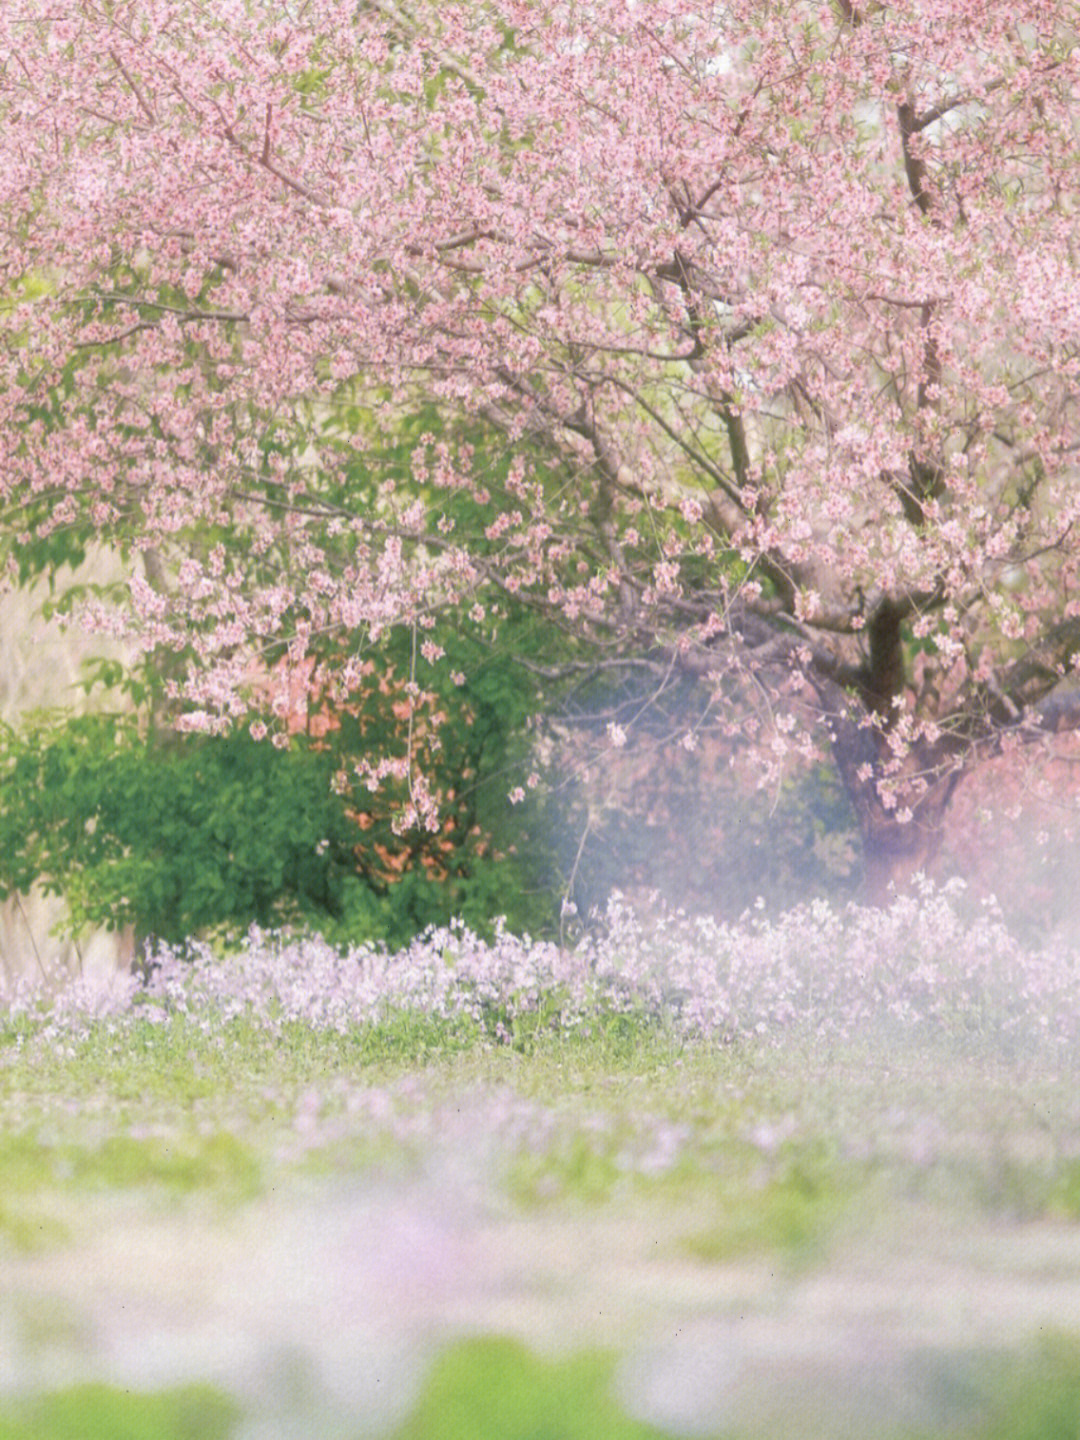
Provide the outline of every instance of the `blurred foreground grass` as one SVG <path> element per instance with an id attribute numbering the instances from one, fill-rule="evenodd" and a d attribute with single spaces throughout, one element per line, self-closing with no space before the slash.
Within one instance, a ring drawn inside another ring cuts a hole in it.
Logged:
<path id="1" fill-rule="evenodd" d="M 201 1216 L 207 1227 L 278 1195 L 338 1181 L 394 1183 L 424 1169 L 433 1149 L 455 1145 L 454 1117 L 470 1117 L 462 1139 L 497 1205 L 510 1213 L 614 1226 L 632 1216 L 655 1231 L 658 1261 L 711 1268 L 752 1258 L 795 1272 L 827 1264 L 834 1245 L 861 1234 L 886 1237 L 893 1209 L 912 1205 L 961 1228 L 969 1216 L 1017 1227 L 1033 1221 L 1072 1225 L 1080 1215 L 1080 1100 L 1073 1070 L 985 1045 L 884 1044 L 878 1035 L 841 1044 L 793 1034 L 786 1045 L 685 1043 L 646 1019 L 617 1016 L 581 1035 L 538 1037 L 526 1046 L 495 1045 L 463 1023 L 403 1015 L 393 1022 L 340 1036 L 292 1025 L 275 1037 L 237 1020 L 208 1029 L 189 1017 L 113 1031 L 106 1021 L 56 1043 L 18 1024 L 0 1030 L 0 1257 L 78 1253 L 97 1198 L 121 1195 L 151 1214 Z M 612 1355 L 582 1350 L 550 1361 L 516 1340 L 480 1336 L 444 1345 L 411 1412 L 386 1440 L 641 1440 L 665 1435 L 625 1413 L 612 1390 Z M 232 1396 L 203 1385 L 140 1393 L 95 1384 L 0 1399 L 0 1440 L 181 1440 L 244 1435 L 242 1410 Z M 1080 1350 L 1066 1335 L 1029 1354 L 1007 1356 L 979 1386 L 970 1425 L 949 1432 L 976 1440 L 1074 1440 L 1080 1432 Z M 901 1440 L 929 1440 L 930 1432 L 905 1430 Z"/>
<path id="2" fill-rule="evenodd" d="M 236 1019 L 210 1029 L 189 1018 L 127 1026 L 121 1035 L 100 1022 L 83 1038 L 57 1044 L 14 1027 L 0 1028 L 0 1246 L 17 1249 L 64 1242 L 57 1216 L 83 1193 L 121 1190 L 229 1207 L 251 1202 L 296 1174 L 399 1174 L 417 1164 L 464 1098 L 481 1106 L 498 1134 L 488 1176 L 517 1208 L 538 1209 L 663 1201 L 712 1218 L 685 1238 L 689 1250 L 711 1261 L 757 1248 L 797 1255 L 889 1195 L 931 1200 L 1011 1219 L 1080 1217 L 1080 1094 L 1072 1065 L 1047 1066 L 988 1048 L 959 1050 L 933 1042 L 883 1047 L 876 1036 L 841 1044 L 793 1035 L 783 1046 L 682 1041 L 646 1020 L 618 1016 L 584 1034 L 543 1037 L 525 1050 L 494 1044 L 460 1022 L 402 1015 L 394 1023 L 340 1035 L 293 1025 L 276 1037 Z"/>
<path id="3" fill-rule="evenodd" d="M 240 1415 L 239 1407 L 228 1397 L 207 1386 L 186 1386 L 156 1393 L 135 1394 L 106 1385 L 87 1383 L 0 1409 L 0 1440 L 228 1440 Z"/>
<path id="4" fill-rule="evenodd" d="M 448 1346 L 432 1367 L 420 1398 L 407 1420 L 387 1435 L 387 1440 L 573 1440 L 676 1440 L 673 1435 L 627 1415 L 612 1395 L 613 1356 L 600 1352 L 583 1352 L 561 1361 L 542 1359 L 514 1340 L 485 1336 Z M 134 1393 L 101 1384 L 77 1386 L 0 1408 L 0 1440 L 232 1440 L 242 1425 L 242 1411 L 230 1397 L 207 1386 L 190 1385 L 155 1393 Z M 973 1423 L 933 1438 L 925 1431 L 865 1430 L 870 1440 L 1028 1440 L 1073 1440 L 1080 1431 L 1080 1341 L 1051 1335 L 1031 1355 L 1004 1360 L 997 1374 L 984 1376 Z M 734 1430 L 712 1440 L 759 1440 Z M 357 1436 L 370 1433 L 361 1425 Z"/>

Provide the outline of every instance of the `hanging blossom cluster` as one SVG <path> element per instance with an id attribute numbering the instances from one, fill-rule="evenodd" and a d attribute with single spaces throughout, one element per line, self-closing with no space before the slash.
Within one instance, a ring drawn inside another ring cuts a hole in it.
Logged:
<path id="1" fill-rule="evenodd" d="M 96 1021 L 115 1026 L 181 1017 L 209 1032 L 241 1019 L 274 1034 L 294 1023 L 343 1034 L 405 1013 L 471 1022 L 494 1041 L 512 1040 L 519 1025 L 556 1034 L 586 1029 L 604 1017 L 627 1014 L 689 1040 L 779 1042 L 795 1033 L 844 1041 L 880 1025 L 917 1035 L 1068 1046 L 1080 1039 L 1080 956 L 1063 948 L 1025 949 L 989 908 L 974 921 L 960 912 L 956 882 L 939 890 L 926 882 L 917 896 L 898 898 L 887 911 L 814 902 L 773 919 L 753 914 L 731 924 L 677 912 L 644 919 L 613 897 L 598 934 L 567 948 L 498 931 L 492 941 L 481 940 L 460 925 L 428 931 L 399 953 L 371 943 L 342 953 L 318 938 L 251 931 L 240 951 L 223 959 L 199 942 L 181 951 L 159 948 L 148 980 L 122 974 L 104 987 L 78 982 L 60 990 L 30 976 L 0 986 L 0 1005 L 11 1019 L 40 1025 L 48 1036 L 85 1033 Z"/>

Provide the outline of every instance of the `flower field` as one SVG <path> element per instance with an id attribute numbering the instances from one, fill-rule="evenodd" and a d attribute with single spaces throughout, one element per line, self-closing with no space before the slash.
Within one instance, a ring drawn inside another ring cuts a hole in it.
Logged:
<path id="1" fill-rule="evenodd" d="M 180 1016 L 208 1030 L 237 1019 L 274 1035 L 293 1024 L 343 1034 L 403 1018 L 505 1043 L 582 1031 L 626 1017 L 681 1039 L 720 1043 L 752 1037 L 785 1044 L 791 1033 L 843 1041 L 870 1024 L 902 1032 L 1068 1048 L 1080 1038 L 1080 956 L 1065 945 L 1034 951 L 1020 945 L 988 905 L 974 918 L 957 907 L 962 885 L 936 889 L 927 881 L 918 895 L 898 898 L 888 911 L 815 902 L 773 920 L 748 914 L 737 924 L 664 913 L 644 923 L 615 897 L 595 933 L 570 948 L 500 932 L 490 943 L 459 927 L 430 930 L 401 952 L 370 944 L 343 952 L 314 937 L 252 932 L 242 949 L 222 959 L 210 945 L 194 942 L 183 951 L 158 950 L 148 979 L 120 973 L 108 985 L 72 983 L 58 992 L 45 975 L 31 973 L 0 985 L 0 998 L 12 1024 L 51 1037 L 78 1038 L 99 1023 L 118 1035 L 129 1025 L 162 1024 Z"/>
<path id="2" fill-rule="evenodd" d="M 1076 1085 L 1080 973 L 1070 949 L 1023 949 L 988 908 L 971 914 L 960 891 L 927 888 L 884 911 L 815 907 L 726 926 L 673 914 L 640 919 L 619 903 L 574 947 L 536 944 L 503 932 L 486 944 L 459 927 L 428 934 L 397 955 L 372 946 L 342 955 L 314 938 L 253 933 L 235 954 L 159 952 L 148 979 L 58 988 L 40 975 L 6 983 L 0 1035 L 0 1440 L 77 1436 L 428 1437 L 492 1436 L 633 1437 L 1072 1435 L 1080 1405 L 1080 1097 Z"/>

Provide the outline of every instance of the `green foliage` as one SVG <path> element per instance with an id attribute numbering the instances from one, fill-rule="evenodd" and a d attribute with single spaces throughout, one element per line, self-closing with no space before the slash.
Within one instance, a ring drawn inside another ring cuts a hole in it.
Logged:
<path id="1" fill-rule="evenodd" d="M 502 663 L 473 658 L 470 681 L 430 700 L 443 716 L 426 767 L 445 803 L 444 831 L 398 833 L 395 824 L 406 789 L 404 782 L 370 797 L 357 781 L 335 786 L 358 755 L 400 753 L 408 741 L 393 705 L 397 692 L 375 683 L 336 712 L 336 726 L 323 734 L 294 735 L 284 750 L 240 730 L 223 737 L 158 733 L 137 716 L 37 714 L 20 729 L 0 727 L 0 895 L 26 890 L 36 881 L 66 899 L 75 933 L 87 927 L 134 925 L 139 932 L 175 943 L 207 930 L 228 934 L 289 923 L 321 930 L 336 944 L 378 938 L 399 945 L 427 926 L 460 917 L 482 932 L 501 914 L 516 928 L 542 932 L 552 926 L 555 888 L 543 839 L 544 814 L 540 801 L 511 808 L 506 794 L 523 760 L 527 690 Z M 106 671 L 99 678 L 138 687 L 144 699 L 152 683 Z M 393 678 L 402 658 L 387 650 L 376 676 Z"/>
<path id="2" fill-rule="evenodd" d="M 315 847 L 327 835 L 343 850 L 347 822 L 331 801 L 327 763 L 319 756 L 295 764 L 241 733 L 216 742 L 193 738 L 168 745 L 141 736 L 134 718 L 93 714 L 74 718 L 40 716 L 24 735 L 7 728 L 2 736 L 3 798 L 0 808 L 0 871 L 4 892 L 27 889 L 35 879 L 67 898 L 74 927 L 132 925 L 170 941 L 179 941 L 202 927 L 258 922 L 267 926 L 278 917 L 283 902 L 301 909 L 332 905 L 336 854 L 320 858 Z"/>
<path id="3" fill-rule="evenodd" d="M 293 737 L 286 752 L 238 732 L 222 739 L 178 735 L 169 728 L 177 713 L 167 691 L 194 658 L 194 650 L 153 652 L 131 670 L 110 659 L 87 664 L 87 688 L 122 692 L 141 718 L 33 716 L 20 732 L 0 731 L 0 896 L 37 882 L 67 899 L 74 932 L 104 924 L 178 942 L 197 932 L 231 936 L 252 924 L 318 929 L 337 945 L 378 937 L 398 946 L 426 927 L 460 917 L 482 934 L 502 915 L 514 929 L 545 935 L 556 927 L 557 863 L 549 842 L 550 806 L 534 791 L 517 807 L 506 798 L 531 772 L 529 716 L 544 704 L 536 681 L 520 660 L 552 655 L 552 631 L 519 609 L 487 605 L 482 623 L 459 613 L 438 616 L 445 659 L 430 664 L 418 644 L 426 632 L 391 630 L 375 645 L 367 635 L 330 636 L 315 657 L 329 693 L 343 657 L 363 655 L 371 669 L 370 684 L 326 702 L 333 726 Z M 436 438 L 481 453 L 484 478 L 497 496 L 513 456 L 504 444 L 472 427 L 452 436 L 433 406 L 402 415 L 391 436 L 370 435 L 370 416 L 344 385 L 332 417 L 300 414 L 266 419 L 260 442 L 264 460 L 290 464 L 311 442 L 342 447 L 350 458 L 329 500 L 360 515 L 384 508 L 390 482 L 430 503 L 448 528 L 482 529 L 491 516 L 471 490 L 447 490 L 413 475 L 414 454 Z M 124 586 L 55 581 L 58 567 L 78 562 L 89 529 L 80 521 L 18 553 L 20 579 L 49 575 L 46 614 L 69 615 L 85 599 L 125 605 Z M 250 584 L 281 578 L 292 562 L 286 546 L 258 552 L 242 516 L 180 536 L 181 548 L 203 555 L 219 543 Z M 386 780 L 374 797 L 352 773 L 355 760 L 407 756 L 438 797 L 444 824 L 440 834 L 400 828 L 409 782 Z M 402 722 L 399 703 L 408 682 L 421 691 L 416 731 Z M 40 400 L 44 428 L 62 422 L 64 386 Z M 263 651 L 268 667 L 285 658 L 288 631 Z M 327 545 L 343 566 L 350 562 L 347 532 Z M 115 293 L 138 292 L 139 276 L 118 275 Z M 116 543 L 128 555 L 137 537 L 118 533 Z M 369 447 L 354 453 L 350 437 L 368 433 Z M 156 557 L 167 574 L 171 557 Z"/>
<path id="4" fill-rule="evenodd" d="M 352 786 L 350 804 L 374 822 L 355 873 L 343 881 L 340 909 L 319 927 L 332 942 L 376 935 L 398 944 L 430 925 L 461 919 L 478 934 L 490 934 L 494 917 L 505 916 L 512 929 L 542 936 L 555 928 L 557 864 L 550 833 L 557 819 L 547 795 L 529 790 L 525 802 L 512 806 L 507 793 L 522 784 L 531 768 L 532 733 L 529 719 L 542 700 L 535 682 L 519 661 L 541 650 L 546 641 L 529 615 L 517 614 L 505 624 L 505 635 L 477 636 L 450 626 L 439 634 L 446 656 L 434 666 L 413 655 L 413 636 L 402 629 L 389 634 L 379 651 L 377 673 L 394 684 L 414 672 L 428 700 L 427 713 L 439 717 L 430 732 L 411 737 L 418 764 L 439 799 L 443 826 L 439 834 L 394 833 L 394 818 L 407 794 L 407 786 L 387 787 L 380 798 L 367 793 L 362 784 Z M 339 770 L 355 755 L 405 754 L 410 743 L 388 697 L 373 685 L 334 710 L 340 728 L 323 736 Z M 453 684 L 452 675 L 465 676 L 462 684 Z"/>
<path id="5" fill-rule="evenodd" d="M 0 557 L 13 556 L 15 563 L 17 580 L 20 585 L 29 585 L 42 576 L 48 577 L 51 585 L 57 571 L 65 565 L 75 569 L 83 564 L 88 553 L 85 537 L 65 526 L 42 535 L 36 534 L 16 546 L 11 544 L 7 536 L 0 536 Z M 49 509 L 53 502 L 49 500 L 27 501 L 21 508 L 20 518 L 30 534 L 34 520 L 40 525 L 47 517 Z"/>

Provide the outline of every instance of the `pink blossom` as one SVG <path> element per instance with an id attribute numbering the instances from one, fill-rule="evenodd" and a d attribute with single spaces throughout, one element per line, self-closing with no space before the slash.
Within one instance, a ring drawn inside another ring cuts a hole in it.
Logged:
<path id="1" fill-rule="evenodd" d="M 530 8 L 515 0 L 417 0 L 407 11 L 309 0 L 284 24 L 266 6 L 145 0 L 133 29 L 121 7 L 6 0 L 0 11 L 0 201 L 6 221 L 0 317 L 0 500 L 19 548 L 85 526 L 160 565 L 158 577 L 137 562 L 119 619 L 101 597 L 86 601 L 85 621 L 194 660 L 180 688 L 189 727 L 218 731 L 247 716 L 248 662 L 283 644 L 298 667 L 322 638 L 344 629 L 374 644 L 390 629 L 489 622 L 508 595 L 607 660 L 648 655 L 663 676 L 697 675 L 728 723 L 749 733 L 766 776 L 776 772 L 775 720 L 788 716 L 790 750 L 833 755 L 867 839 L 936 832 L 959 775 L 1017 738 L 1056 737 L 1076 722 L 1080 700 L 1062 684 L 1076 648 L 1066 617 L 1080 580 L 1078 282 L 1072 178 L 1078 173 L 1075 5 L 1045 0 L 1027 25 L 992 0 L 877 5 L 741 0 L 702 12 L 691 0 L 604 0 Z"/>

